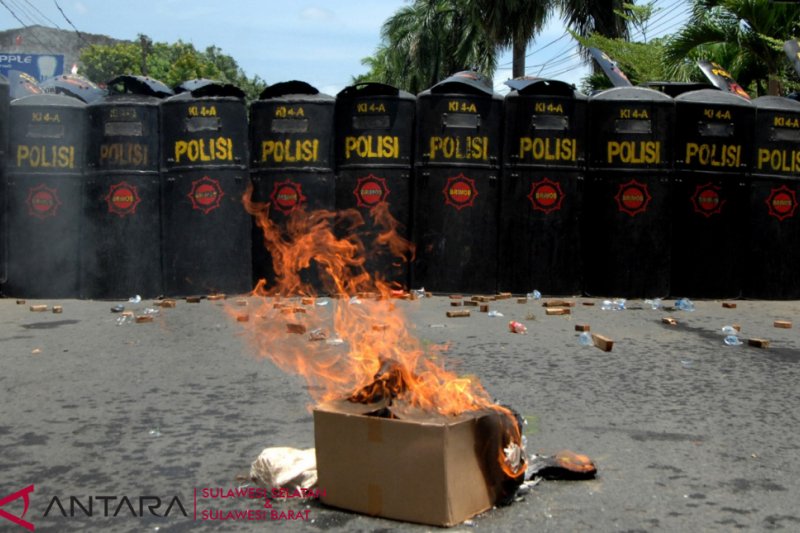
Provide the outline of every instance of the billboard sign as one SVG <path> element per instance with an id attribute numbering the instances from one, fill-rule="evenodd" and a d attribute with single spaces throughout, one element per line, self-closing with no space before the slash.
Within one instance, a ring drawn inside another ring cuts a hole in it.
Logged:
<path id="1" fill-rule="evenodd" d="M 64 55 L 42 54 L 33 54 L 10 52 L 0 52 L 0 72 L 3 76 L 8 77 L 11 70 L 23 72 L 31 76 L 38 82 L 64 73 Z"/>

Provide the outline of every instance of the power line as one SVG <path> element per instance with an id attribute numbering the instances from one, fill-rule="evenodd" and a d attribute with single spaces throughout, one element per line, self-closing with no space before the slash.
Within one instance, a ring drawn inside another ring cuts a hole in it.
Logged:
<path id="1" fill-rule="evenodd" d="M 85 39 L 77 28 L 72 22 L 66 15 L 61 7 L 58 2 L 58 0 L 53 0 L 56 6 L 61 13 L 64 18 L 68 23 L 75 31 L 78 36 L 87 46 L 91 44 Z"/>
<path id="2" fill-rule="evenodd" d="M 17 21 L 26 29 L 30 30 L 31 34 L 35 41 L 47 51 L 51 54 L 55 54 L 49 46 L 45 45 L 25 22 L 18 16 L 16 12 L 9 7 L 5 0 L 0 0 L 0 5 L 6 8 Z"/>
<path id="3" fill-rule="evenodd" d="M 526 58 L 530 57 L 535 54 L 543 50 L 567 36 L 568 32 L 565 31 L 561 36 L 557 38 L 538 48 L 535 48 L 525 55 Z M 509 66 L 513 64 L 513 60 L 499 65 L 500 68 Z"/>
<path id="4" fill-rule="evenodd" d="M 38 7 L 29 0 L 24 0 L 27 4 L 33 8 L 42 18 L 51 24 L 58 29 L 62 29 L 56 22 L 51 19 L 40 10 L 39 11 Z"/>
<path id="5" fill-rule="evenodd" d="M 46 27 L 46 24 L 42 24 L 42 20 L 34 14 L 17 0 L 5 0 L 20 13 L 29 19 L 34 25 Z M 60 44 L 54 40 L 52 35 L 47 34 L 46 42 L 50 44 L 46 44 L 40 39 L 39 43 L 49 50 L 53 48 L 58 49 Z M 33 33 L 35 28 L 28 27 L 28 30 Z"/>

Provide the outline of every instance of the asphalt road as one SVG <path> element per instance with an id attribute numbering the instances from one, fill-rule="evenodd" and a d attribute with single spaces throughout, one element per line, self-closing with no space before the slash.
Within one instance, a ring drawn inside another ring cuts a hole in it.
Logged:
<path id="1" fill-rule="evenodd" d="M 515 298 L 489 304 L 505 316 L 492 318 L 474 308 L 470 318 L 446 318 L 451 300 L 442 296 L 397 304 L 408 311 L 417 336 L 430 343 L 449 343 L 448 366 L 477 376 L 499 401 L 513 406 L 528 419 L 529 452 L 550 454 L 565 447 L 588 455 L 598 464 L 598 477 L 590 481 L 543 481 L 514 505 L 484 513 L 453 529 L 495 531 L 667 531 L 800 530 L 799 394 L 800 372 L 800 302 L 737 301 L 735 309 L 723 308 L 720 301 L 697 301 L 695 312 L 654 310 L 630 300 L 625 311 L 603 311 L 597 299 L 575 298 L 571 316 L 547 316 L 539 300 L 520 305 Z M 433 528 L 358 515 L 325 507 L 317 501 L 275 501 L 276 511 L 295 511 L 307 520 L 195 521 L 194 512 L 210 502 L 195 499 L 195 490 L 236 487 L 262 449 L 269 446 L 312 447 L 314 440 L 310 401 L 300 378 L 285 374 L 268 361 L 257 357 L 241 333 L 241 326 L 223 308 L 228 302 L 178 303 L 175 309 L 162 309 L 153 322 L 117 324 L 119 315 L 109 312 L 115 301 L 0 301 L 0 531 L 26 531 L 7 517 L 23 515 L 23 490 L 33 485 L 25 518 L 39 531 L 114 531 L 263 530 L 344 531 L 427 530 Z M 769 348 L 724 345 L 721 326 L 740 323 L 743 337 L 769 339 Z M 612 352 L 579 344 L 574 324 L 590 324 L 591 331 L 614 339 Z M 152 516 L 146 499 L 140 517 L 139 498 L 158 496 L 161 515 L 172 501 L 169 517 Z M 92 517 L 79 509 L 70 517 L 70 496 L 85 505 L 93 495 Z M 527 324 L 527 335 L 510 334 L 506 323 L 514 318 Z M 30 312 L 33 304 L 62 305 L 62 314 Z M 226 502 L 231 509 L 254 509 L 251 501 Z M 140 315 L 153 301 L 125 305 Z M 792 320 L 794 329 L 775 328 L 774 320 Z M 113 515 L 125 496 L 132 504 Z M 664 316 L 675 317 L 677 326 L 661 323 Z"/>

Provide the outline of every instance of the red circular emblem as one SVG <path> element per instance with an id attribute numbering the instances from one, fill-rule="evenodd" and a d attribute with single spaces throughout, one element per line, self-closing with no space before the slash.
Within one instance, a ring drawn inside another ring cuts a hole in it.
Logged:
<path id="1" fill-rule="evenodd" d="M 29 190 L 28 196 L 26 201 L 29 208 L 29 215 L 42 219 L 49 217 L 55 217 L 58 207 L 63 203 L 58 199 L 57 189 L 48 187 L 43 183 Z"/>
<path id="2" fill-rule="evenodd" d="M 135 214 L 136 208 L 141 200 L 136 187 L 123 181 L 110 187 L 109 192 L 105 198 L 108 205 L 108 212 L 117 214 L 121 217 L 129 215 Z"/>
<path id="3" fill-rule="evenodd" d="M 302 193 L 302 188 L 300 184 L 288 179 L 284 181 L 275 183 L 273 191 L 270 197 L 275 208 L 285 214 L 289 214 L 290 212 L 298 207 L 308 199 Z"/>
<path id="4" fill-rule="evenodd" d="M 720 193 L 721 187 L 709 183 L 697 186 L 691 200 L 694 207 L 694 211 L 707 217 L 720 213 L 726 201 L 720 197 Z"/>
<path id="5" fill-rule="evenodd" d="M 203 214 L 207 214 L 220 206 L 222 198 L 225 194 L 218 181 L 207 176 L 197 180 L 193 181 L 191 189 L 187 196 L 192 200 L 193 209 L 200 210 Z"/>
<path id="6" fill-rule="evenodd" d="M 385 179 L 370 174 L 358 179 L 356 186 L 353 192 L 356 197 L 358 207 L 370 208 L 380 202 L 385 201 L 390 191 L 387 186 Z"/>
<path id="7" fill-rule="evenodd" d="M 467 177 L 460 173 L 458 176 L 448 178 L 448 180 L 443 190 L 446 205 L 450 205 L 459 210 L 466 207 L 472 207 L 475 199 L 479 194 L 475 186 L 475 180 Z"/>
<path id="8" fill-rule="evenodd" d="M 649 193 L 647 185 L 634 180 L 632 180 L 619 186 L 619 191 L 615 197 L 619 210 L 632 216 L 645 212 L 649 203 L 652 198 Z"/>
<path id="9" fill-rule="evenodd" d="M 766 201 L 769 211 L 769 215 L 774 217 L 781 221 L 794 216 L 797 206 L 796 192 L 785 185 L 783 185 L 772 190 Z"/>
<path id="10" fill-rule="evenodd" d="M 534 210 L 538 210 L 547 213 L 561 209 L 564 195 L 559 183 L 553 181 L 547 178 L 543 178 L 542 180 L 532 183 L 530 192 L 528 196 Z"/>

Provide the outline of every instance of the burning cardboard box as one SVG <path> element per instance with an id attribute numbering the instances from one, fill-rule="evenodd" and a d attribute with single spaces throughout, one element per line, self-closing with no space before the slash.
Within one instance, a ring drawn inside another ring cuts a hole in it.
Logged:
<path id="1" fill-rule="evenodd" d="M 418 412 L 406 413 L 399 417 L 388 408 L 378 405 L 353 403 L 345 400 L 318 405 L 314 412 L 314 426 L 319 486 L 323 491 L 322 502 L 328 505 L 369 515 L 439 526 L 452 526 L 509 499 L 522 481 L 525 469 L 515 477 L 505 473 L 501 465 L 504 460 L 502 437 L 505 416 L 493 410 L 474 411 L 454 416 L 443 416 Z"/>
<path id="2" fill-rule="evenodd" d="M 268 288 L 262 279 L 252 292 L 252 304 L 264 319 L 242 323 L 258 352 L 280 368 L 303 376 L 316 405 L 314 420 L 319 488 L 324 503 L 345 509 L 395 519 L 437 525 L 454 525 L 497 504 L 510 503 L 525 474 L 527 459 L 523 449 L 521 420 L 509 409 L 497 404 L 476 378 L 447 368 L 441 353 L 414 336 L 402 309 L 392 300 L 393 286 L 370 276 L 361 253 L 365 248 L 353 231 L 344 239 L 338 238 L 332 222 L 343 227 L 363 225 L 363 217 L 356 209 L 335 213 L 295 211 L 285 227 L 278 227 L 268 218 L 268 205 L 244 202 L 264 233 L 264 242 L 271 251 L 277 286 Z M 329 278 L 329 293 L 345 296 L 331 305 L 275 309 L 272 297 L 284 294 L 308 298 L 315 291 L 304 283 L 301 272 L 313 257 Z M 413 246 L 396 231 L 396 221 L 389 222 L 388 204 L 380 202 L 369 213 L 383 230 L 378 239 L 398 259 L 413 257 Z M 448 316 L 469 316 L 469 310 L 448 311 Z"/>

